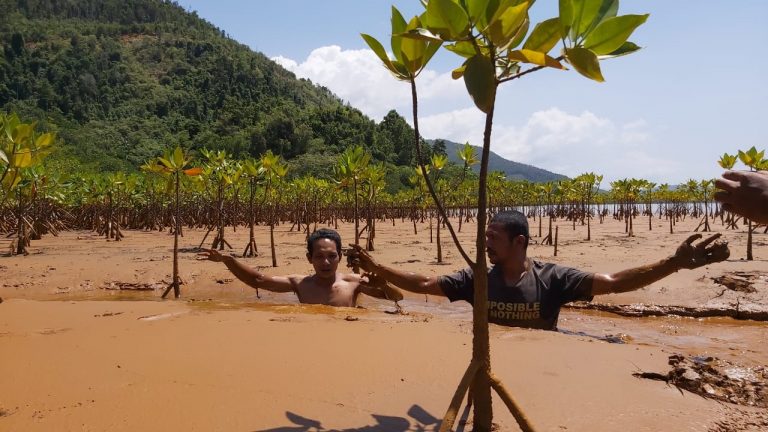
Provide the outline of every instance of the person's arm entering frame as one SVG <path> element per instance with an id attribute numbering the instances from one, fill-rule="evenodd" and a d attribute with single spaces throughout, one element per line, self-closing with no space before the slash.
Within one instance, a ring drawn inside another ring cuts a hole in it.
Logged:
<path id="1" fill-rule="evenodd" d="M 726 242 L 720 241 L 715 242 L 720 236 L 719 232 L 693 246 L 693 242 L 702 237 L 701 233 L 692 235 L 681 244 L 673 255 L 655 263 L 628 269 L 612 274 L 605 274 L 595 273 L 592 277 L 592 295 L 627 292 L 641 288 L 659 280 L 681 269 L 694 269 L 706 265 L 722 261 L 728 258 L 730 253 Z"/>
<path id="2" fill-rule="evenodd" d="M 197 255 L 207 260 L 215 262 L 223 262 L 234 276 L 241 281 L 254 288 L 260 288 L 275 292 L 293 292 L 294 288 L 290 278 L 283 276 L 272 276 L 261 273 L 249 267 L 230 256 L 222 255 L 217 251 L 213 249 L 206 249 Z"/>
<path id="3" fill-rule="evenodd" d="M 390 282 L 394 285 L 402 289 L 415 293 L 445 296 L 438 283 L 438 277 L 421 275 L 411 272 L 406 272 L 376 263 L 368 252 L 358 245 L 350 245 L 353 249 L 353 254 L 351 260 L 364 271 Z"/>
<path id="4" fill-rule="evenodd" d="M 718 190 L 714 195 L 714 199 L 722 204 L 722 209 L 745 217 L 755 222 L 764 224 L 768 223 L 768 172 L 762 171 L 755 172 L 745 171 L 727 171 L 722 174 L 722 178 L 716 180 L 715 185 Z"/>

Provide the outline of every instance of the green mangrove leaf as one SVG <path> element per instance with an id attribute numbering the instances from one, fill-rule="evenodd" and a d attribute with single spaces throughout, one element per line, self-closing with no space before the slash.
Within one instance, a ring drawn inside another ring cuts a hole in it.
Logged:
<path id="1" fill-rule="evenodd" d="M 419 40 L 427 42 L 433 42 L 442 43 L 442 39 L 428 30 L 423 28 L 414 28 L 416 29 L 411 29 L 405 32 L 394 35 L 405 39 L 412 39 Z"/>
<path id="2" fill-rule="evenodd" d="M 635 29 L 645 22 L 648 18 L 648 14 L 643 15 L 624 15 L 608 19 L 604 21 L 591 32 L 584 41 L 584 47 L 598 55 L 609 54 L 618 49 L 624 44 Z"/>
<path id="3" fill-rule="evenodd" d="M 561 27 L 560 18 L 555 17 L 544 21 L 536 25 L 523 46 L 523 49 L 527 49 L 544 53 L 548 53 L 557 43 L 561 36 Z"/>
<path id="4" fill-rule="evenodd" d="M 507 45 L 501 48 L 505 50 L 513 49 L 519 46 L 525 38 L 528 33 L 530 22 L 529 18 L 526 16 L 522 25 L 519 27 L 517 32 Z"/>
<path id="5" fill-rule="evenodd" d="M 391 47 L 396 59 L 401 62 L 403 61 L 400 56 L 402 39 L 394 36 L 405 32 L 407 27 L 407 22 L 397 8 L 392 5 L 391 28 L 392 28 L 391 32 L 393 36 L 391 39 Z"/>
<path id="6" fill-rule="evenodd" d="M 35 146 L 38 148 L 42 148 L 50 146 L 54 141 L 55 139 L 55 133 L 46 133 L 37 137 L 35 141 Z"/>
<path id="7" fill-rule="evenodd" d="M 602 5 L 605 0 L 581 0 L 573 2 L 574 10 L 574 17 L 571 28 L 571 40 L 575 41 L 576 39 L 584 37 L 591 28 L 599 13 Z"/>
<path id="8" fill-rule="evenodd" d="M 393 71 L 392 61 L 389 58 L 382 44 L 378 40 L 371 36 L 366 34 L 361 34 L 361 36 L 365 41 L 371 49 L 380 59 L 389 70 Z"/>
<path id="9" fill-rule="evenodd" d="M 476 106 L 486 114 L 490 112 L 494 102 L 496 85 L 495 78 L 495 69 L 493 64 L 489 58 L 481 55 L 477 55 L 465 61 L 464 81 L 469 94 Z"/>
<path id="10" fill-rule="evenodd" d="M 425 18 L 426 16 L 426 26 L 429 30 L 438 35 L 444 40 L 455 40 L 465 37 L 469 30 L 469 19 L 462 7 L 453 0 L 432 0 L 427 3 Z"/>
<path id="11" fill-rule="evenodd" d="M 497 15 L 492 18 L 483 33 L 489 38 L 494 45 L 501 47 L 507 44 L 517 33 L 520 27 L 525 21 L 530 3 L 526 1 L 515 6 L 509 7 L 505 9 L 501 8 L 497 11 Z"/>
<path id="12" fill-rule="evenodd" d="M 595 28 L 587 37 L 584 42 L 584 47 L 599 55 L 604 55 L 609 54 L 620 48 L 627 40 L 635 29 L 646 21 L 649 15 L 625 15 L 607 19 Z"/>
<path id="13" fill-rule="evenodd" d="M 586 77 L 599 82 L 603 82 L 604 79 L 601 73 L 599 62 L 596 55 L 588 49 L 578 48 L 570 48 L 565 50 L 565 54 L 568 61 L 579 73 Z"/>
<path id="14" fill-rule="evenodd" d="M 490 0 L 466 0 L 465 2 L 467 10 L 469 14 L 469 18 L 471 22 L 475 23 L 475 26 L 480 29 L 484 29 L 488 23 L 487 17 L 489 16 L 487 11 Z M 494 3 L 498 3 L 498 0 L 494 0 Z"/>
<path id="15" fill-rule="evenodd" d="M 183 151 L 180 146 L 177 146 L 174 151 L 173 154 L 173 158 L 174 168 L 180 168 L 185 164 Z"/>
<path id="16" fill-rule="evenodd" d="M 465 58 L 469 58 L 473 56 L 479 54 L 471 42 L 464 41 L 460 41 L 453 44 L 445 45 L 446 49 L 456 54 Z"/>
<path id="17" fill-rule="evenodd" d="M 607 59 L 627 55 L 637 51 L 642 48 L 631 42 L 626 42 L 616 50 L 612 52 L 607 55 L 599 56 L 600 59 Z"/>
<path id="18" fill-rule="evenodd" d="M 549 67 L 559 69 L 565 69 L 563 65 L 559 61 L 544 53 L 526 49 L 510 51 L 508 57 L 509 60 Z"/>
<path id="19" fill-rule="evenodd" d="M 561 38 L 565 38 L 569 33 L 572 26 L 573 21 L 574 17 L 574 9 L 573 0 L 559 0 L 559 18 L 561 26 Z"/>

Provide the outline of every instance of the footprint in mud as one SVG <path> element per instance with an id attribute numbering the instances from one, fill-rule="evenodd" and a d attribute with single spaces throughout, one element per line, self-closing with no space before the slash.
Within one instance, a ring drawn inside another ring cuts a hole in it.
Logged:
<path id="1" fill-rule="evenodd" d="M 106 312 L 102 314 L 97 314 L 93 316 L 95 317 L 107 317 L 119 315 L 123 314 L 123 312 Z"/>
<path id="2" fill-rule="evenodd" d="M 296 321 L 295 317 L 273 317 L 275 318 L 270 318 L 269 321 L 278 322 L 294 322 Z"/>
<path id="3" fill-rule="evenodd" d="M 60 328 L 58 329 L 45 329 L 37 332 L 38 334 L 45 335 L 53 335 L 65 332 L 72 330 L 71 328 Z"/>
<path id="4" fill-rule="evenodd" d="M 186 313 L 188 312 L 175 312 L 173 313 L 168 313 L 152 315 L 144 316 L 138 318 L 138 320 L 147 321 L 153 321 L 165 319 L 170 318 L 181 315 Z"/>

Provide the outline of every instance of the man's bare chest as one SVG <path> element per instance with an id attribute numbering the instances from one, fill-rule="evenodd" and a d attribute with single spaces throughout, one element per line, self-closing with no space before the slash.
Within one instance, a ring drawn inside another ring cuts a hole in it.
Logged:
<path id="1" fill-rule="evenodd" d="M 345 282 L 336 282 L 329 286 L 325 286 L 307 281 L 299 284 L 297 288 L 297 293 L 301 302 L 311 304 L 323 304 L 335 306 L 355 307 L 355 288 L 352 284 Z"/>

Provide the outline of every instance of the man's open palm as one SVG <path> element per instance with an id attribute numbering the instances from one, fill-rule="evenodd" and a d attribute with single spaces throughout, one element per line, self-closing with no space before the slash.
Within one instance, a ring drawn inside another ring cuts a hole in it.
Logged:
<path id="1" fill-rule="evenodd" d="M 697 245 L 692 244 L 698 239 L 702 238 L 702 234 L 694 234 L 684 241 L 678 248 L 674 256 L 674 258 L 682 268 L 693 269 L 705 265 L 723 261 L 727 259 L 730 255 L 727 242 L 723 241 L 715 241 L 722 235 L 719 233 L 711 236 L 701 241 Z"/>

